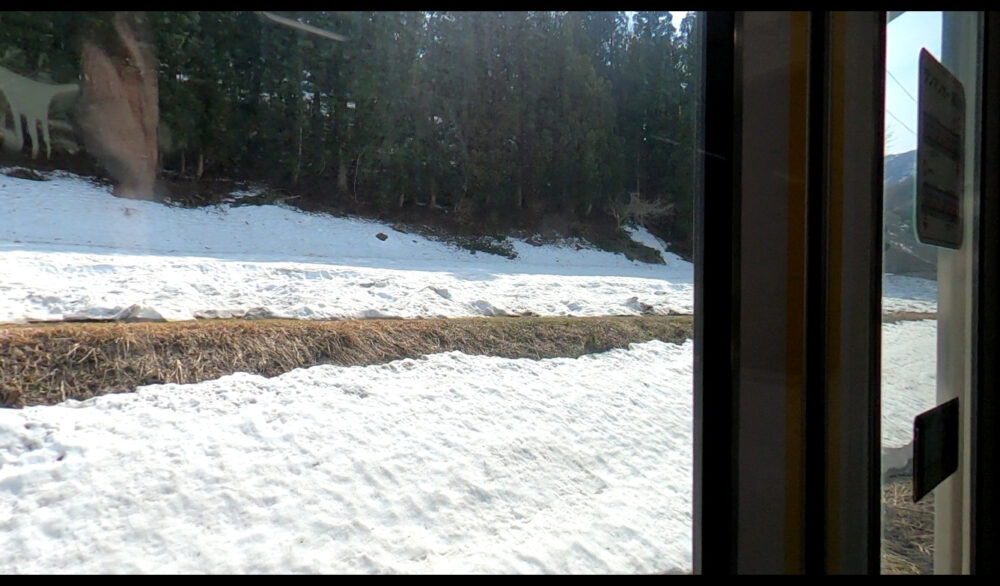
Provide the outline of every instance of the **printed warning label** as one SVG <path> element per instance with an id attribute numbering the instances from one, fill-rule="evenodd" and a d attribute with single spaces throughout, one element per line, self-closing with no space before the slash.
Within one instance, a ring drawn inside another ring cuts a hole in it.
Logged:
<path id="1" fill-rule="evenodd" d="M 964 190 L 964 163 L 965 95 L 962 83 L 924 48 L 919 57 L 919 106 L 916 178 L 915 224 L 919 240 L 924 243 L 956 249 L 960 248 L 963 240 L 962 197 Z"/>

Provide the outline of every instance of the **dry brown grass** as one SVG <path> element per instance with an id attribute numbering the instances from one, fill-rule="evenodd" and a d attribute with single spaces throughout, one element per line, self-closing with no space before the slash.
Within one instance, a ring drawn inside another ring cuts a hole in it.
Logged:
<path id="1" fill-rule="evenodd" d="M 882 574 L 933 574 L 934 516 L 933 493 L 927 495 L 918 503 L 912 502 L 912 476 L 895 477 L 883 485 L 883 520 L 884 532 L 882 538 Z"/>
<path id="2" fill-rule="evenodd" d="M 898 311 L 896 312 L 892 312 L 884 313 L 882 317 L 882 322 L 890 322 L 928 320 L 934 320 L 937 318 L 937 314 L 932 312 L 930 313 L 905 311 Z"/>
<path id="3" fill-rule="evenodd" d="M 367 365 L 457 349 L 466 353 L 516 358 L 574 357 L 655 339 L 679 343 L 693 334 L 691 316 L 586 317 L 582 318 L 536 317 L 339 321 L 258 320 L 216 320 L 164 323 L 71 323 L 0 326 L 0 407 L 54 404 L 69 399 L 81 400 L 102 394 L 133 391 L 137 386 L 158 383 L 194 383 L 236 372 L 249 372 L 271 377 L 299 367 L 322 364 Z"/>

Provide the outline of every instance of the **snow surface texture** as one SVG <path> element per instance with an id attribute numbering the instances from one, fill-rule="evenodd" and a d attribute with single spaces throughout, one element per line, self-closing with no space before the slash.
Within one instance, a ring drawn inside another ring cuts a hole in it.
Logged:
<path id="1" fill-rule="evenodd" d="M 537 246 L 515 239 L 516 260 L 469 251 L 370 221 L 310 214 L 282 206 L 230 206 L 190 209 L 116 198 L 105 188 L 65 172 L 52 172 L 47 182 L 0 176 L 0 322 L 133 318 L 177 320 L 219 317 L 354 318 L 387 317 L 448 317 L 532 314 L 577 316 L 693 313 L 693 265 L 664 250 L 663 243 L 642 229 L 632 231 L 633 239 L 661 251 L 667 264 L 645 264 L 577 242 Z M 932 281 L 890 276 L 886 278 L 886 310 L 933 311 L 936 292 Z M 255 192 L 235 192 L 234 198 Z"/>
<path id="2" fill-rule="evenodd" d="M 0 573 L 561 572 L 587 573 L 681 571 L 691 570 L 692 347 L 655 341 L 577 359 L 514 360 L 449 353 L 367 367 L 314 366 L 269 379 L 241 373 L 197 384 L 144 386 L 138 392 L 0 413 Z M 666 253 L 667 265 L 636 264 L 619 255 L 573 246 L 534 246 L 516 240 L 517 260 L 469 252 L 370 222 L 313 215 L 278 206 L 183 209 L 117 198 L 77 177 L 54 172 L 46 182 L 0 177 L 0 322 L 123 316 L 174 319 L 236 315 L 300 317 L 449 316 L 532 312 L 549 316 L 692 312 L 692 265 Z M 886 446 L 908 443 L 913 416 L 934 404 L 935 321 L 883 325 L 883 427 Z M 936 291 L 930 280 L 886 276 L 887 311 L 934 311 Z M 633 239 L 663 248 L 650 234 L 635 230 Z"/>
<path id="3" fill-rule="evenodd" d="M 467 250 L 369 221 L 312 214 L 281 206 L 229 206 L 189 209 L 115 198 L 103 187 L 65 173 L 53 173 L 47 182 L 0 176 L 0 260 L 0 322 L 116 318 L 129 311 L 169 320 L 235 316 L 304 318 L 451 317 L 534 313 L 541 315 L 617 315 L 691 313 L 693 300 L 692 264 L 664 251 L 665 264 L 640 263 L 577 243 L 535 246 L 515 239 L 516 260 Z M 644 229 L 637 236 L 664 250 Z"/>
<path id="4" fill-rule="evenodd" d="M 886 274 L 883 277 L 883 297 L 882 301 L 884 313 L 906 311 L 910 312 L 933 313 L 937 312 L 937 282 L 933 280 L 902 275 Z"/>
<path id="5" fill-rule="evenodd" d="M 913 417 L 936 406 L 937 321 L 932 320 L 884 323 L 882 329 L 882 444 L 886 447 L 905 447 L 913 438 Z"/>
<path id="6" fill-rule="evenodd" d="M 0 413 L 0 573 L 468 573 L 638 573 L 691 570 L 692 398 L 692 342 L 679 345 L 653 341 L 575 359 L 519 360 L 446 353 L 366 367 L 316 366 L 269 379 L 243 373 L 192 385 L 152 385 L 131 393 Z M 913 416 L 934 405 L 934 321 L 884 324 L 883 424 L 887 447 L 906 445 Z"/>
<path id="7" fill-rule="evenodd" d="M 691 570 L 692 346 L 653 341 L 578 359 L 517 360 L 449 353 L 367 367 L 316 366 L 268 379 L 243 373 L 193 385 L 152 385 L 131 393 L 0 413 L 0 573 L 378 573 L 592 573 L 684 571 Z"/>

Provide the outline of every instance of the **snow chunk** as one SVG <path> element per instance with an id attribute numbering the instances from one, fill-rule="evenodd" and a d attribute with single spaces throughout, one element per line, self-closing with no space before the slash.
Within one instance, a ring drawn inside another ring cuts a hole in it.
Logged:
<path id="1" fill-rule="evenodd" d="M 161 322 L 167 320 L 155 309 L 137 304 L 133 304 L 116 314 L 113 318 L 115 321 L 132 322 L 154 321 Z"/>

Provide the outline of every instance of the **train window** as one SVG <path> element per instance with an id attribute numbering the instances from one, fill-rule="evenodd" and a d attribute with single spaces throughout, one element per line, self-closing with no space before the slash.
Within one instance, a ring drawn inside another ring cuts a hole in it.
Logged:
<path id="1" fill-rule="evenodd" d="M 0 573 L 686 573 L 692 571 L 693 210 L 700 183 L 701 14 L 693 12 L 4 12 L 0 20 L 0 406 Z"/>
<path id="2" fill-rule="evenodd" d="M 960 573 L 969 571 L 968 501 L 970 429 L 971 379 L 976 307 L 974 292 L 978 278 L 975 267 L 978 215 L 978 133 L 981 65 L 982 15 L 975 12 L 889 12 L 885 82 L 884 248 L 882 382 L 883 573 Z M 925 50 L 962 84 L 965 119 L 956 120 L 959 216 L 957 223 L 963 235 L 959 249 L 934 246 L 918 235 L 917 183 L 929 180 L 918 176 L 922 123 L 918 116 L 921 93 L 921 50 Z M 931 493 L 914 502 L 914 417 L 956 397 L 960 401 L 959 469 Z"/>

